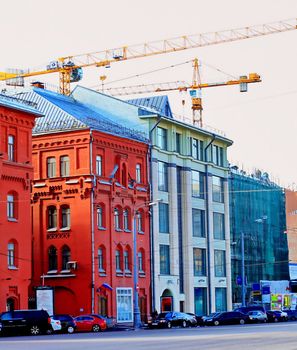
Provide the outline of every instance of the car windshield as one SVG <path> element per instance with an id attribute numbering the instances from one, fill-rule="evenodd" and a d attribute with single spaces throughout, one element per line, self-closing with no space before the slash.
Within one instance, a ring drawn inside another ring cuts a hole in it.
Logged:
<path id="1" fill-rule="evenodd" d="M 165 318 L 165 316 L 169 313 L 160 313 L 157 317 L 157 319 Z"/>

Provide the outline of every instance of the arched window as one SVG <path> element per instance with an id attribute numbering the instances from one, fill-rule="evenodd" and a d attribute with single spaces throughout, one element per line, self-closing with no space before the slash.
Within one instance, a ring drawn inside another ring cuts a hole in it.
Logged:
<path id="1" fill-rule="evenodd" d="M 129 246 L 127 246 L 126 250 L 124 252 L 124 268 L 125 272 L 131 272 L 131 250 Z"/>
<path id="2" fill-rule="evenodd" d="M 145 269 L 144 260 L 144 252 L 141 248 L 141 250 L 139 250 L 138 255 L 138 269 L 139 273 L 144 273 Z"/>
<path id="3" fill-rule="evenodd" d="M 17 195 L 14 193 L 9 193 L 7 196 L 7 218 L 10 220 L 16 219 L 17 215 L 17 209 L 16 205 L 17 199 Z"/>
<path id="4" fill-rule="evenodd" d="M 57 210 L 55 206 L 49 206 L 48 209 L 48 229 L 56 229 L 57 227 Z"/>
<path id="5" fill-rule="evenodd" d="M 115 208 L 114 211 L 114 224 L 115 230 L 121 230 L 121 225 L 120 214 L 120 210 L 119 208 Z"/>
<path id="6" fill-rule="evenodd" d="M 63 229 L 70 228 L 70 210 L 69 206 L 63 205 L 61 208 L 61 228 Z"/>
<path id="7" fill-rule="evenodd" d="M 130 213 L 128 208 L 126 208 L 125 210 L 124 208 L 123 215 L 123 226 L 125 227 L 123 227 L 125 231 L 129 231 L 130 229 L 130 215 L 129 215 Z"/>
<path id="8" fill-rule="evenodd" d="M 122 273 L 122 248 L 119 246 L 118 246 L 115 252 L 115 257 L 116 269 L 116 273 Z"/>
<path id="9" fill-rule="evenodd" d="M 127 187 L 127 168 L 125 163 L 123 163 L 122 166 L 121 182 L 124 187 Z"/>
<path id="10" fill-rule="evenodd" d="M 104 273 L 105 271 L 105 248 L 104 246 L 100 246 L 98 250 L 98 269 L 99 273 Z"/>
<path id="11" fill-rule="evenodd" d="M 47 177 L 50 178 L 56 177 L 56 161 L 55 157 L 50 157 L 48 158 L 47 159 Z"/>
<path id="12" fill-rule="evenodd" d="M 144 232 L 143 214 L 143 212 L 142 211 L 138 211 L 136 214 L 136 220 L 137 228 L 137 232 L 142 233 Z"/>
<path id="13" fill-rule="evenodd" d="M 67 264 L 70 260 L 71 256 L 70 248 L 66 245 L 62 247 L 62 270 L 68 270 L 69 268 Z"/>
<path id="14" fill-rule="evenodd" d="M 10 241 L 7 246 L 8 269 L 9 268 L 13 268 L 17 267 L 17 243 L 14 241 Z"/>
<path id="15" fill-rule="evenodd" d="M 102 229 L 103 228 L 105 227 L 104 222 L 104 207 L 101 203 L 97 208 L 97 227 Z"/>
<path id="16" fill-rule="evenodd" d="M 60 171 L 61 177 L 65 177 L 70 175 L 70 160 L 69 156 L 61 156 L 60 159 Z"/>
<path id="17" fill-rule="evenodd" d="M 57 270 L 58 266 L 57 265 L 57 250 L 54 246 L 50 246 L 48 250 L 48 267 L 49 271 L 56 270 Z"/>

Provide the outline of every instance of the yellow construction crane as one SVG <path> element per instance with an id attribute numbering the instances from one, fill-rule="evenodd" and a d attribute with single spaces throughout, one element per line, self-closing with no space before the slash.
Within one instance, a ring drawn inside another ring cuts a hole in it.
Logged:
<path id="1" fill-rule="evenodd" d="M 48 74 L 51 73 L 59 73 L 60 89 L 60 93 L 70 95 L 70 83 L 78 81 L 82 79 L 82 68 L 92 66 L 102 67 L 108 66 L 112 63 L 132 59 L 174 52 L 200 47 L 229 42 L 278 33 L 297 29 L 296 23 L 296 18 L 287 20 L 253 26 L 193 35 L 186 35 L 174 38 L 129 46 L 124 46 L 113 49 L 76 55 L 62 57 L 50 62 L 44 70 L 34 71 L 18 74 L 0 72 L 0 80 L 5 80 L 15 78 L 23 78 Z"/>
<path id="2" fill-rule="evenodd" d="M 193 61 L 193 75 L 192 84 L 190 85 L 183 82 L 172 82 L 166 83 L 129 86 L 109 88 L 105 89 L 105 93 L 118 96 L 147 93 L 175 91 L 190 91 L 191 101 L 192 101 L 193 121 L 194 125 L 203 126 L 202 117 L 202 112 L 203 108 L 202 106 L 201 89 L 206 88 L 223 86 L 240 85 L 240 92 L 246 92 L 248 83 L 253 83 L 262 82 L 259 74 L 255 73 L 251 73 L 247 76 L 242 76 L 238 79 L 230 80 L 222 82 L 208 83 L 202 83 L 201 81 L 199 69 L 199 63 L 197 57 Z"/>

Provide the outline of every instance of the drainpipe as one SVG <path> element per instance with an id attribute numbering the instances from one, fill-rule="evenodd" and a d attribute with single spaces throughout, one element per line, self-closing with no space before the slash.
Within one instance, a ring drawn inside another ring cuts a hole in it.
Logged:
<path id="1" fill-rule="evenodd" d="M 155 273 L 154 265 L 155 261 L 154 256 L 154 234 L 153 229 L 154 223 L 153 210 L 151 211 L 150 220 L 150 237 L 151 259 L 151 291 L 152 295 L 151 300 L 151 308 L 154 312 L 156 303 L 155 302 L 155 283 L 154 279 Z M 154 200 L 153 199 L 152 186 L 152 143 L 153 145 L 152 138 L 152 134 L 154 130 L 158 125 L 162 119 L 162 116 L 158 116 L 158 119 L 149 132 L 149 148 L 148 157 L 147 155 L 149 169 L 148 170 L 149 172 L 148 177 L 149 181 L 150 197 L 150 201 Z"/>
<path id="2" fill-rule="evenodd" d="M 212 144 L 216 138 L 216 136 L 214 133 L 211 140 L 206 147 L 204 151 L 205 159 L 206 187 L 206 218 L 207 240 L 207 262 L 208 288 L 208 313 L 209 315 L 212 311 L 211 312 L 212 306 L 212 301 L 211 282 L 211 271 L 210 250 L 210 240 L 209 219 L 209 187 L 208 174 L 209 176 L 208 167 L 208 161 L 207 150 Z"/>
<path id="3" fill-rule="evenodd" d="M 94 178 L 92 179 L 91 198 L 91 261 L 92 259 L 91 266 L 91 272 L 92 276 L 91 281 L 91 310 L 93 314 L 94 312 L 95 290 L 95 259 L 94 234 L 94 193 L 96 185 L 96 177 L 93 173 L 93 154 L 92 145 L 93 147 L 92 140 L 93 142 L 92 130 L 90 130 L 90 175 Z"/>

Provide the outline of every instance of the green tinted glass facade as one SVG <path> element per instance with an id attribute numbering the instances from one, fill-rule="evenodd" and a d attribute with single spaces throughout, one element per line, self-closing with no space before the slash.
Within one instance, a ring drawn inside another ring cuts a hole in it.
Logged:
<path id="1" fill-rule="evenodd" d="M 238 172 L 231 171 L 229 180 L 230 202 L 231 263 L 232 275 L 232 297 L 233 303 L 241 303 L 241 269 L 242 263 L 241 234 L 244 238 L 244 248 L 245 271 L 247 285 L 246 302 L 251 301 L 251 295 L 255 300 L 260 299 L 260 296 L 252 295 L 252 284 L 257 283 L 261 280 L 289 280 L 288 261 L 288 251 L 287 238 L 285 233 L 286 227 L 285 198 L 283 189 L 270 181 L 266 173 L 254 177 L 243 175 Z"/>

